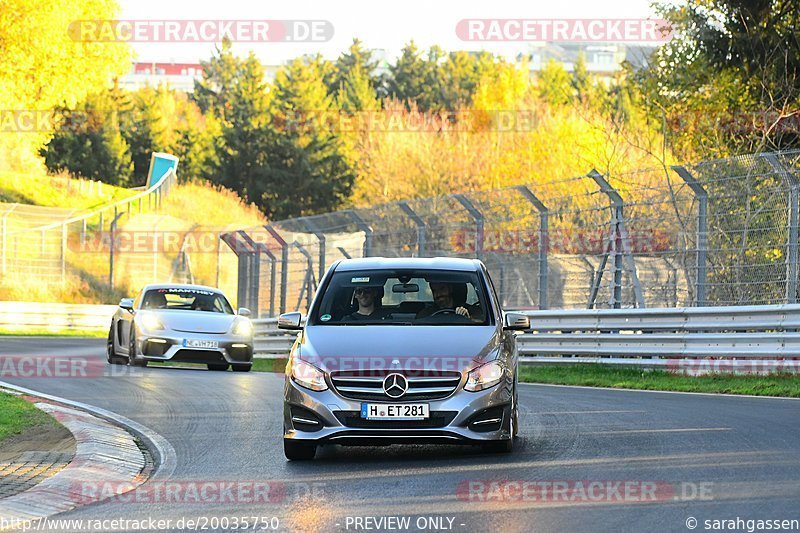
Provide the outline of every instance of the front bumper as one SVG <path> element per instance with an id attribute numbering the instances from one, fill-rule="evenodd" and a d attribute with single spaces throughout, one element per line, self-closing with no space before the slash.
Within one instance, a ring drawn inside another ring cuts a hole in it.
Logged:
<path id="1" fill-rule="evenodd" d="M 430 419 L 418 421 L 370 421 L 359 418 L 362 401 L 344 398 L 330 388 L 319 392 L 311 391 L 301 387 L 287 377 L 285 386 L 284 417 L 284 438 L 311 441 L 321 444 L 374 445 L 401 443 L 424 444 L 435 443 L 466 444 L 478 444 L 511 438 L 511 428 L 513 384 L 505 381 L 484 391 L 468 392 L 463 389 L 465 377 L 449 397 L 438 400 L 424 400 L 410 403 L 428 403 L 430 407 Z M 408 403 L 403 401 L 390 402 L 381 403 Z"/>
<path id="2" fill-rule="evenodd" d="M 253 351 L 253 343 L 252 338 L 221 334 L 187 333 L 171 331 L 166 331 L 162 334 L 138 334 L 136 341 L 137 359 L 156 362 L 163 362 L 167 361 L 208 364 L 233 364 L 252 365 Z M 188 339 L 218 341 L 218 348 L 196 348 L 184 347 L 184 341 Z"/>

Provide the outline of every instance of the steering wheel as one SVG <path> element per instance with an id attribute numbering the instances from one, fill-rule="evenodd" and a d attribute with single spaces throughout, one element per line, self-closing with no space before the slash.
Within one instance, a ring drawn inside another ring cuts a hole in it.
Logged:
<path id="1" fill-rule="evenodd" d="M 457 314 L 455 310 L 456 309 L 449 308 L 447 309 L 442 309 L 435 312 L 428 316 L 433 317 L 439 315 L 445 315 L 445 314 L 449 315 L 453 315 Z"/>

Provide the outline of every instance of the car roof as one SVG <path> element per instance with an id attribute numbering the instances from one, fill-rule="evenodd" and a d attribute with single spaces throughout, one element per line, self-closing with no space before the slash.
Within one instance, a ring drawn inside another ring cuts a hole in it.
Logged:
<path id="1" fill-rule="evenodd" d="M 212 292 L 223 294 L 221 290 L 217 288 L 208 286 L 192 284 L 163 283 L 162 283 L 157 284 L 149 284 L 144 287 L 143 290 L 144 291 L 156 289 L 188 289 L 197 290 L 214 291 Z"/>
<path id="2" fill-rule="evenodd" d="M 424 258 L 399 258 L 367 257 L 341 260 L 336 267 L 336 271 L 350 271 L 390 269 L 418 269 L 441 270 L 474 271 L 479 270 L 480 261 L 472 259 L 444 257 Z"/>

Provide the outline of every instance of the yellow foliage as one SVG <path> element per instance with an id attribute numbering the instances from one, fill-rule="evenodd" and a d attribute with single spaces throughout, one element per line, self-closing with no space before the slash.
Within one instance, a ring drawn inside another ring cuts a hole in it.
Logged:
<path id="1" fill-rule="evenodd" d="M 118 11 L 118 4 L 113 0 L 3 0 L 0 14 L 0 110 L 47 111 L 58 105 L 74 106 L 89 93 L 107 88 L 112 79 L 125 73 L 130 69 L 131 51 L 126 42 L 82 42 L 71 37 L 69 30 L 71 23 L 83 20 L 114 19 Z M 42 163 L 36 154 L 52 135 L 50 131 L 18 131 L 10 128 L 0 133 L 0 170 L 29 170 L 41 168 Z"/>

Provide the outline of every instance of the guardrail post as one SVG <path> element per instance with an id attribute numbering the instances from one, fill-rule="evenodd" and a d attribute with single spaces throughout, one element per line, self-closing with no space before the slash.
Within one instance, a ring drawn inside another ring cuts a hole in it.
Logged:
<path id="1" fill-rule="evenodd" d="M 326 261 L 326 239 L 325 235 L 312 219 L 306 217 L 302 217 L 298 220 L 308 228 L 310 232 L 314 234 L 317 239 L 319 244 L 318 273 L 319 279 L 321 280 L 325 273 Z"/>
<path id="2" fill-rule="evenodd" d="M 281 247 L 281 290 L 279 312 L 281 314 L 286 312 L 286 302 L 288 287 L 288 244 L 271 225 L 264 225 L 265 228 Z"/>
<path id="3" fill-rule="evenodd" d="M 800 194 L 800 181 L 796 175 L 785 168 L 773 153 L 760 154 L 790 187 L 788 232 L 785 297 L 786 303 L 792 304 L 797 302 L 798 266 L 798 213 Z"/>
<path id="4" fill-rule="evenodd" d="M 372 227 L 367 224 L 360 215 L 359 215 L 353 210 L 347 210 L 343 213 L 347 213 L 355 222 L 360 231 L 363 231 L 365 235 L 365 239 L 363 247 L 363 257 L 370 257 L 372 250 L 372 243 L 373 231 Z"/>
<path id="5" fill-rule="evenodd" d="M 593 169 L 586 175 L 595 181 L 602 192 L 608 196 L 613 208 L 611 232 L 603 261 L 600 268 L 590 297 L 589 308 L 593 307 L 606 261 L 609 252 L 613 252 L 614 258 L 612 305 L 613 308 L 621 308 L 622 298 L 622 285 L 623 263 L 628 263 L 636 300 L 638 307 L 644 307 L 644 301 L 636 270 L 636 266 L 631 254 L 626 230 L 624 224 L 624 202 L 621 196 L 597 170 Z"/>
<path id="6" fill-rule="evenodd" d="M 417 249 L 417 256 L 423 258 L 425 246 L 425 223 L 405 201 L 398 202 L 398 204 L 402 211 L 414 222 L 417 227 L 418 244 Z"/>
<path id="7" fill-rule="evenodd" d="M 681 166 L 672 166 L 671 168 L 681 177 L 694 193 L 698 201 L 697 230 L 696 277 L 696 292 L 695 305 L 701 307 L 706 305 L 707 263 L 708 238 L 707 227 L 708 194 L 704 187 L 693 176 L 688 170 Z"/>
<path id="8" fill-rule="evenodd" d="M 476 256 L 479 260 L 483 260 L 484 236 L 484 215 L 462 194 L 454 194 L 453 197 L 464 207 L 475 222 L 476 226 Z"/>
<path id="9" fill-rule="evenodd" d="M 532 204 L 539 214 L 538 256 L 539 299 L 538 305 L 540 309 L 548 309 L 548 264 L 549 242 L 549 210 L 533 192 L 527 186 L 517 186 L 516 189 Z"/>

